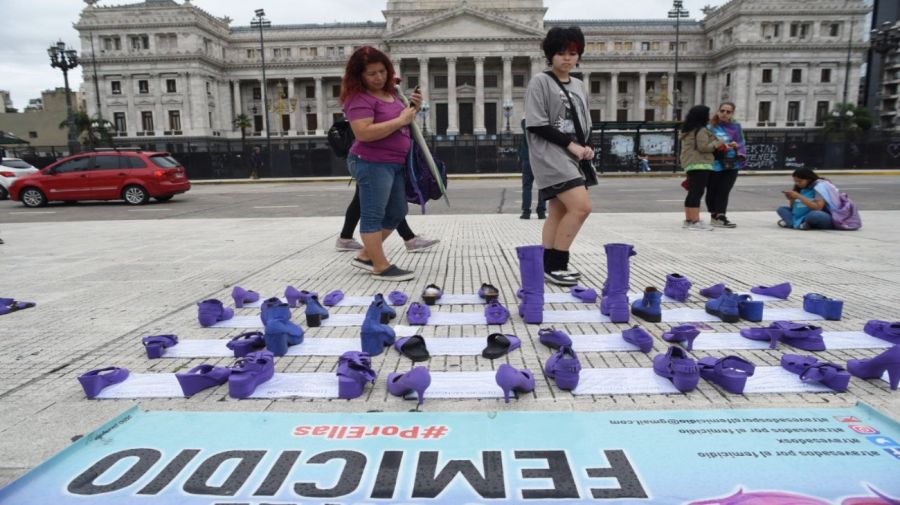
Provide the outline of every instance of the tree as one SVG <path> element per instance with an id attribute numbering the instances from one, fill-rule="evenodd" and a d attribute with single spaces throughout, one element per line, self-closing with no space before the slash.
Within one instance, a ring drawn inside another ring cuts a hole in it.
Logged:
<path id="1" fill-rule="evenodd" d="M 250 119 L 247 115 L 242 113 L 236 116 L 233 121 L 234 128 L 239 128 L 241 131 L 241 140 L 242 152 L 246 152 L 245 143 L 246 133 L 246 129 L 251 127 L 252 123 Z"/>
<path id="2" fill-rule="evenodd" d="M 855 138 L 863 132 L 867 131 L 873 127 L 873 121 L 870 112 L 864 107 L 860 107 L 850 103 L 838 103 L 825 119 L 824 131 L 826 136 L 834 140 L 849 140 Z"/>
<path id="3" fill-rule="evenodd" d="M 106 120 L 98 118 L 92 118 L 84 111 L 73 112 L 76 134 L 84 146 L 92 148 L 106 145 L 111 146 L 112 142 L 109 133 L 111 123 Z M 65 120 L 60 123 L 59 129 L 68 129 L 68 121 Z"/>

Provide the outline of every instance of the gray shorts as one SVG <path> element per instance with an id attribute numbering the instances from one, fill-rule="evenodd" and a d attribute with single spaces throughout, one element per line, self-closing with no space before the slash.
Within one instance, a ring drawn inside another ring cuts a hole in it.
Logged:
<path id="1" fill-rule="evenodd" d="M 541 188 L 539 191 L 539 198 L 543 200 L 549 200 L 555 198 L 559 194 L 579 186 L 586 186 L 586 180 L 582 177 L 578 177 L 558 184 L 549 186 L 545 188 Z"/>

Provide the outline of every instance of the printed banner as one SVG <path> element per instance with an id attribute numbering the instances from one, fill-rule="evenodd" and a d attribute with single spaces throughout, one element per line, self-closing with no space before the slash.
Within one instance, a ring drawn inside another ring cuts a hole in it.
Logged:
<path id="1" fill-rule="evenodd" d="M 319 504 L 520 503 L 763 504 L 888 504 L 900 497 L 900 425 L 863 404 L 855 408 L 605 412 L 370 413 L 362 414 L 141 412 L 134 407 L 0 491 L 0 504 L 139 504 L 206 505 Z"/>

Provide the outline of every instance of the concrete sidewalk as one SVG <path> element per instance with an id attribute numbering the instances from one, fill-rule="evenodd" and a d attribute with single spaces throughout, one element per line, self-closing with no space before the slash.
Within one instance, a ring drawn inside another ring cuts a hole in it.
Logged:
<path id="1" fill-rule="evenodd" d="M 232 337 L 243 330 L 201 329 L 196 321 L 196 302 L 216 297 L 231 305 L 229 294 L 233 284 L 258 291 L 265 297 L 281 294 L 287 284 L 324 293 L 337 288 L 352 296 L 401 289 L 415 298 L 425 285 L 436 282 L 447 293 L 474 293 L 484 281 L 501 288 L 501 301 L 514 312 L 518 275 L 515 246 L 540 242 L 541 221 L 496 214 L 479 216 L 410 216 L 411 225 L 423 235 L 443 239 L 438 248 L 423 254 L 408 254 L 397 237 L 387 240 L 387 253 L 398 265 L 416 270 L 418 277 L 413 282 L 392 284 L 378 282 L 347 264 L 353 255 L 332 249 L 342 218 L 171 220 L 5 224 L 0 296 L 38 302 L 38 307 L 0 317 L 0 437 L 0 485 L 11 481 L 110 418 L 136 404 L 147 410 L 323 412 L 409 411 L 414 405 L 386 393 L 384 378 L 389 371 L 410 369 L 410 362 L 391 350 L 373 360 L 380 376 L 371 392 L 356 400 L 231 400 L 225 388 L 210 390 L 191 399 L 87 401 L 75 377 L 88 370 L 114 365 L 139 373 L 184 371 L 204 361 L 227 365 L 232 360 L 147 359 L 139 340 L 142 336 L 175 332 L 182 340 Z M 900 211 L 865 212 L 863 229 L 856 232 L 803 232 L 776 228 L 774 212 L 728 214 L 739 228 L 696 233 L 680 229 L 680 214 L 593 214 L 573 247 L 571 265 L 584 274 L 583 284 L 599 289 L 606 275 L 604 242 L 634 243 L 638 254 L 632 262 L 632 291 L 664 284 L 667 272 L 687 275 L 696 290 L 723 281 L 736 290 L 790 281 L 795 289 L 789 301 L 766 303 L 775 307 L 801 307 L 804 293 L 815 292 L 846 300 L 843 321 L 820 323 L 826 331 L 860 330 L 868 319 L 900 320 L 896 286 L 900 283 Z M 477 357 L 439 356 L 426 363 L 432 371 L 492 370 L 504 362 L 536 371 L 538 382 L 535 392 L 507 405 L 499 400 L 427 400 L 423 411 L 694 409 L 762 407 L 838 407 L 864 401 L 900 420 L 900 397 L 883 382 L 852 379 L 848 393 L 729 395 L 702 380 L 697 390 L 683 395 L 574 396 L 558 389 L 539 372 L 551 352 L 537 342 L 537 326 L 524 324 L 515 314 L 503 328 L 480 326 L 432 326 L 422 329 L 426 337 L 483 337 L 495 330 L 522 336 L 522 350 L 493 362 Z M 580 353 L 583 367 L 650 367 L 653 356 L 668 347 L 658 336 L 671 325 L 639 322 L 657 337 L 652 353 L 626 352 Z M 335 357 L 286 357 L 276 360 L 278 372 L 334 372 Z M 777 366 L 782 352 L 800 352 L 781 344 L 779 350 L 694 352 L 694 356 L 738 354 L 761 366 Z M 818 358 L 838 363 L 874 356 L 879 351 L 857 349 L 817 352 Z M 615 333 L 629 326 L 612 324 L 568 324 L 556 326 L 572 334 Z M 357 338 L 358 330 L 349 327 L 311 329 L 306 336 Z M 735 332 L 754 323 L 709 323 L 718 332 Z M 443 306 L 439 312 L 481 311 L 474 306 Z M 583 305 L 559 304 L 553 309 L 585 310 Z M 363 307 L 338 308 L 338 313 L 362 313 Z M 253 309 L 238 309 L 238 314 L 255 314 Z M 703 308 L 697 297 L 688 307 Z"/>

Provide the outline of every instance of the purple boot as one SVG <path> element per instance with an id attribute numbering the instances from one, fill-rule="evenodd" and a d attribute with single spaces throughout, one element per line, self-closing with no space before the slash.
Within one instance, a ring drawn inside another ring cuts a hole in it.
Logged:
<path id="1" fill-rule="evenodd" d="M 418 366 L 405 373 L 389 373 L 387 380 L 387 388 L 390 393 L 395 396 L 403 396 L 412 391 L 416 392 L 418 400 L 417 406 L 423 404 L 425 390 L 430 386 L 431 380 L 430 374 L 428 368 L 422 366 Z"/>
<path id="2" fill-rule="evenodd" d="M 751 288 L 749 292 L 756 294 L 770 296 L 782 299 L 787 299 L 792 291 L 792 285 L 788 282 L 783 283 L 772 286 L 756 286 Z"/>
<path id="3" fill-rule="evenodd" d="M 395 332 L 393 328 L 386 324 L 382 324 L 383 309 L 385 305 L 383 301 L 374 300 L 369 306 L 360 330 L 361 345 L 361 349 L 370 356 L 380 355 L 383 351 L 385 347 L 393 344 L 395 340 Z"/>
<path id="4" fill-rule="evenodd" d="M 485 319 L 487 324 L 496 324 L 501 325 L 506 323 L 510 315 L 509 311 L 501 304 L 495 300 L 487 304 L 484 310 Z"/>
<path id="5" fill-rule="evenodd" d="M 540 324 L 543 320 L 544 288 L 544 265 L 543 260 L 544 250 L 543 246 L 522 246 L 516 248 L 519 264 L 521 283 L 521 292 L 519 308 L 519 314 L 527 324 Z"/>
<path id="6" fill-rule="evenodd" d="M 233 309 L 225 308 L 222 302 L 216 299 L 209 299 L 203 301 L 198 304 L 198 320 L 202 327 L 207 327 L 212 326 L 218 322 L 233 318 L 234 313 Z"/>
<path id="7" fill-rule="evenodd" d="M 176 378 L 180 386 L 185 397 L 190 397 L 203 390 L 223 384 L 227 381 L 231 373 L 231 369 L 226 367 L 201 364 L 191 369 L 185 373 L 176 373 Z"/>
<path id="8" fill-rule="evenodd" d="M 608 316 L 613 323 L 627 323 L 630 317 L 629 313 L 630 307 L 628 297 L 628 292 L 630 288 L 630 257 L 636 255 L 633 245 L 620 243 L 604 244 L 607 260 L 607 278 L 603 286 L 601 294 L 602 295 L 600 307 L 601 314 Z"/>
<path id="9" fill-rule="evenodd" d="M 666 282 L 664 289 L 664 295 L 680 302 L 685 302 L 689 296 L 689 291 L 692 285 L 692 284 L 687 278 L 682 275 L 677 273 L 667 275 Z"/>

